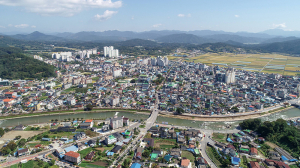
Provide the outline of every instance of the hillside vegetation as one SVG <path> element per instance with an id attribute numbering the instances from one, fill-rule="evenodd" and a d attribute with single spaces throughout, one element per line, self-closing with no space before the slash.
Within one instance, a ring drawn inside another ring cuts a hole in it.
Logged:
<path id="1" fill-rule="evenodd" d="M 259 135 L 263 137 L 267 140 L 272 142 L 278 145 L 292 154 L 292 156 L 296 157 L 297 159 L 300 155 L 300 130 L 293 126 L 287 124 L 287 121 L 280 119 L 270 122 L 271 121 L 266 121 L 262 123 L 260 119 L 251 119 L 249 120 L 245 120 L 241 123 L 239 124 L 242 129 L 250 129 L 258 132 Z"/>
<path id="2" fill-rule="evenodd" d="M 18 48 L 8 47 L 0 47 L 0 77 L 4 79 L 18 79 L 35 78 L 40 79 L 44 77 L 48 77 L 55 76 L 55 67 L 40 61 L 28 56 L 26 56 L 22 54 L 22 50 Z"/>

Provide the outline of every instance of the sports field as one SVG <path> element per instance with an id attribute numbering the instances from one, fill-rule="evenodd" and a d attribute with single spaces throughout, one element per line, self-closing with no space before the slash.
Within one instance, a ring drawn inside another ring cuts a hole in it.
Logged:
<path id="1" fill-rule="evenodd" d="M 277 73 L 285 75 L 295 75 L 300 74 L 300 57 L 295 57 L 276 54 L 243 54 L 221 53 L 209 53 L 201 55 L 195 57 L 191 57 L 183 58 L 183 61 L 192 62 L 198 63 L 199 62 L 209 65 L 213 65 L 226 66 L 226 65 L 240 69 L 252 71 L 258 71 L 268 73 Z M 180 57 L 168 56 L 169 60 L 175 60 Z"/>

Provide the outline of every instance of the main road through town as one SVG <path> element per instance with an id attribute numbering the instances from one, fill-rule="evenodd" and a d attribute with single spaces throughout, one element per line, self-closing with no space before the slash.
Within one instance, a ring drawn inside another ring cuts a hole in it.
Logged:
<path id="1" fill-rule="evenodd" d="M 155 98 L 155 103 L 154 107 L 150 116 L 145 122 L 145 127 L 140 129 L 140 133 L 138 135 L 135 139 L 133 139 L 132 143 L 130 143 L 127 147 L 119 156 L 112 164 L 110 167 L 112 167 L 115 165 L 122 159 L 127 155 L 130 149 L 133 150 L 137 147 L 138 144 L 137 141 L 141 140 L 146 134 L 148 130 L 152 127 L 156 120 L 159 113 L 158 107 L 159 103 L 159 99 L 158 96 L 157 91 L 156 89 Z M 165 76 L 169 76 L 170 71 L 174 65 L 172 65 L 172 67 L 168 70 L 168 74 Z M 157 89 L 165 83 L 165 79 L 157 88 Z"/>

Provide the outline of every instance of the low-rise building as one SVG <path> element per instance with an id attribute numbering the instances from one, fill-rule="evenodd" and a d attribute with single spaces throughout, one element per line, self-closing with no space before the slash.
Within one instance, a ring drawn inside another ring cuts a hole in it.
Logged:
<path id="1" fill-rule="evenodd" d="M 78 163 L 77 164 L 81 162 L 80 154 L 76 152 L 70 151 L 66 153 L 65 154 L 64 159 L 67 161 L 74 163 Z"/>
<path id="2" fill-rule="evenodd" d="M 105 143 L 108 145 L 112 144 L 117 142 L 117 138 L 112 135 L 108 135 L 110 136 L 106 136 L 105 139 Z"/>

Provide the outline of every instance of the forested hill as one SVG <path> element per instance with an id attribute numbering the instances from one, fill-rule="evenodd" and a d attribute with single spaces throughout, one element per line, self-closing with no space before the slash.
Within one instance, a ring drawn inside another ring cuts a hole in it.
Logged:
<path id="1" fill-rule="evenodd" d="M 55 70 L 54 66 L 49 65 L 45 63 L 28 56 L 22 54 L 22 50 L 18 48 L 8 47 L 0 47 L 0 78 L 7 79 L 22 79 L 35 78 L 40 79 L 44 77 L 48 77 L 55 76 Z"/>
<path id="2" fill-rule="evenodd" d="M 299 55 L 300 53 L 300 41 L 298 38 L 297 40 L 293 40 L 289 41 L 279 42 L 267 44 L 263 44 L 254 46 L 253 49 L 258 50 L 256 51 L 267 52 L 276 52 L 280 53 L 295 54 Z"/>

